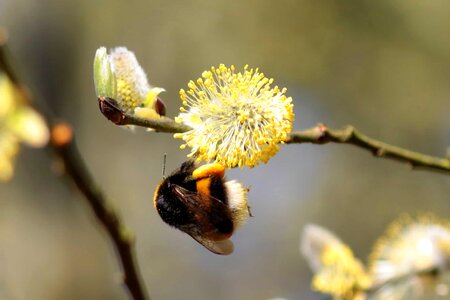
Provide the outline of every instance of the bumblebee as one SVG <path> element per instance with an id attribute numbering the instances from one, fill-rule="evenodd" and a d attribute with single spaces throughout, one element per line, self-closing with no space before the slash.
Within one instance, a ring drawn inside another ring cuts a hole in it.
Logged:
<path id="1" fill-rule="evenodd" d="M 168 177 L 163 179 L 156 189 L 154 196 L 154 205 L 163 221 L 172 226 L 188 234 L 198 242 L 212 252 L 221 255 L 227 255 L 233 252 L 234 246 L 230 238 L 235 230 L 246 221 L 250 214 L 247 202 L 247 194 L 248 190 L 235 180 L 226 181 L 224 177 L 225 170 L 223 166 L 216 163 L 208 164 L 197 167 L 193 159 L 184 163 Z"/>

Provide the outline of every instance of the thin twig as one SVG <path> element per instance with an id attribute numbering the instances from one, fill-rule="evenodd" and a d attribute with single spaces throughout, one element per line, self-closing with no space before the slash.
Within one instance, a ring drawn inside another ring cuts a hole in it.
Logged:
<path id="1" fill-rule="evenodd" d="M 331 143 L 350 144 L 367 150 L 377 157 L 391 159 L 410 164 L 415 169 L 426 169 L 434 171 L 439 171 L 450 175 L 450 158 L 444 158 L 432 156 L 413 151 L 403 148 L 385 143 L 367 136 L 357 130 L 352 126 L 348 126 L 342 129 L 331 129 L 323 124 L 318 124 L 317 126 L 304 130 L 292 132 L 285 144 L 292 144 L 308 143 L 317 144 L 324 144 Z M 185 125 L 179 124 L 169 118 L 165 117 L 161 120 L 152 120 L 140 118 L 133 115 L 120 112 L 122 120 L 116 125 L 134 125 L 154 129 L 158 131 L 176 133 L 186 132 L 192 128 Z"/>
<path id="2" fill-rule="evenodd" d="M 385 281 L 372 286 L 367 289 L 362 291 L 368 294 L 373 294 L 386 287 L 390 285 L 394 285 L 398 284 L 415 277 L 428 276 L 438 276 L 441 274 L 446 272 L 447 270 L 434 266 L 435 267 L 430 267 L 413 271 L 409 273 L 404 273 L 386 280 Z"/>
<path id="3" fill-rule="evenodd" d="M 178 123 L 171 119 L 167 117 L 162 117 L 157 121 L 150 119 L 139 118 L 131 114 L 127 114 L 124 125 L 135 125 L 148 128 L 151 128 L 158 132 L 176 133 L 189 131 L 191 128 L 183 124 Z"/>
<path id="4" fill-rule="evenodd" d="M 133 248 L 134 244 L 134 239 L 133 235 L 125 226 L 117 213 L 96 184 L 88 170 L 76 146 L 71 129 L 67 124 L 57 124 L 52 129 L 52 137 L 51 142 L 53 147 L 57 152 L 59 157 L 63 160 L 66 174 L 70 177 L 88 201 L 98 220 L 104 227 L 113 241 L 117 253 L 120 259 L 123 270 L 124 282 L 134 300 L 142 300 L 149 299 L 141 281 L 135 261 Z"/>
<path id="5" fill-rule="evenodd" d="M 52 124 L 52 137 L 51 144 L 64 163 L 66 173 L 84 195 L 88 203 L 93 210 L 99 223 L 103 225 L 112 241 L 123 270 L 124 282 L 133 300 L 150 300 L 148 296 L 139 274 L 138 268 L 133 251 L 134 241 L 132 233 L 128 231 L 117 213 L 96 184 L 94 179 L 90 174 L 80 154 L 77 149 L 70 126 L 55 123 L 49 113 L 45 113 L 43 109 L 40 109 L 41 114 L 45 117 L 48 124 Z M 6 31 L 0 27 L 0 71 L 4 72 L 10 79 L 24 94 L 28 103 L 31 103 L 31 95 L 17 77 L 7 58 L 6 40 L 7 36 Z"/>
<path id="6" fill-rule="evenodd" d="M 295 143 L 309 143 L 318 144 L 335 143 L 350 144 L 368 150 L 376 157 L 392 159 L 410 164 L 414 168 L 420 168 L 444 172 L 450 175 L 450 159 L 431 156 L 417 152 L 391 145 L 369 137 L 363 134 L 350 125 L 342 129 L 331 129 L 322 124 L 320 124 L 315 127 L 306 130 L 293 132 L 290 136 L 286 143 L 290 144 Z"/>
<path id="7" fill-rule="evenodd" d="M 1 70 L 6 74 L 7 74 L 11 81 L 18 85 L 18 80 L 16 75 L 8 62 L 7 56 L 6 52 L 7 52 L 6 46 L 8 38 L 8 34 L 6 30 L 4 28 L 0 27 L 0 70 Z"/>
<path id="8" fill-rule="evenodd" d="M 125 113 L 118 107 L 117 103 L 114 99 L 107 97 L 98 97 L 99 108 L 103 115 L 109 120 L 117 125 L 133 125 L 147 128 L 157 132 L 176 133 L 188 131 L 192 128 L 183 124 L 178 123 L 171 119 L 166 117 L 162 116 L 158 120 L 154 119 L 141 118 L 134 115 Z"/>

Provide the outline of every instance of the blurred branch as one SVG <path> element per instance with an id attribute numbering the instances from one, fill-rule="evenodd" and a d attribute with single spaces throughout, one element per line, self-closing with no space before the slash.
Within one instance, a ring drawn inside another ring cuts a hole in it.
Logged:
<path id="1" fill-rule="evenodd" d="M 292 132 L 285 143 L 288 144 L 295 144 L 306 143 L 319 144 L 336 143 L 353 145 L 367 150 L 377 157 L 391 159 L 410 164 L 415 169 L 419 168 L 443 172 L 450 175 L 450 158 L 443 158 L 431 156 L 392 145 L 383 142 L 369 137 L 358 131 L 352 126 L 348 126 L 342 129 L 331 129 L 323 124 L 318 124 L 317 126 L 304 130 Z M 105 116 L 117 125 L 134 125 L 152 129 L 162 132 L 179 133 L 189 131 L 190 127 L 177 123 L 168 117 L 163 117 L 159 120 L 146 119 L 137 117 L 133 115 L 125 113 L 108 101 L 110 98 L 99 97 L 99 101 L 100 109 Z"/>
<path id="2" fill-rule="evenodd" d="M 51 145 L 55 150 L 64 163 L 66 173 L 83 194 L 96 215 L 97 219 L 104 227 L 112 240 L 124 272 L 124 282 L 134 300 L 145 300 L 150 299 L 147 294 L 139 274 L 133 251 L 134 240 L 132 234 L 128 231 L 117 213 L 96 184 L 94 179 L 90 174 L 75 144 L 71 127 L 66 124 L 56 124 L 54 120 L 49 115 L 44 113 L 43 109 L 37 109 L 46 119 L 48 124 L 54 124 L 51 129 L 52 133 Z M 7 31 L 0 27 L 0 68 L 24 94 L 28 101 L 31 102 L 31 95 L 17 77 L 7 58 Z"/>
<path id="3" fill-rule="evenodd" d="M 0 70 L 1 70 L 7 74 L 11 81 L 17 85 L 18 85 L 18 81 L 16 76 L 7 60 L 6 48 L 6 44 L 8 39 L 8 35 L 6 30 L 4 28 L 0 27 Z"/>
<path id="4" fill-rule="evenodd" d="M 414 271 L 414 272 L 402 274 L 395 277 L 389 279 L 383 282 L 373 286 L 366 290 L 362 291 L 369 295 L 374 294 L 380 290 L 390 285 L 394 286 L 415 277 L 419 277 L 430 276 L 436 277 L 447 271 L 443 269 L 436 267 L 429 267 Z"/>
<path id="5" fill-rule="evenodd" d="M 124 272 L 124 282 L 134 300 L 142 300 L 149 299 L 146 293 L 138 273 L 133 250 L 134 238 L 131 232 L 129 232 L 121 220 L 118 214 L 107 200 L 93 179 L 79 153 L 74 140 L 71 127 L 69 125 L 61 123 L 53 126 L 51 135 L 52 137 L 51 142 L 53 147 L 57 152 L 59 157 L 63 160 L 66 172 L 85 196 L 94 212 L 98 220 L 104 227 L 113 241 L 115 247 L 118 255 L 119 255 Z"/>

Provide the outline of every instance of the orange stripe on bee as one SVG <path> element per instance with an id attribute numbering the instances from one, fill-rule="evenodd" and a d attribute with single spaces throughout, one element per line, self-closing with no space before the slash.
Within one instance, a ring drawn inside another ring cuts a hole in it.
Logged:
<path id="1" fill-rule="evenodd" d="M 210 164 L 202 165 L 195 170 L 193 171 L 192 176 L 196 179 L 200 179 L 209 177 L 214 175 L 219 177 L 223 177 L 225 172 L 225 168 L 220 164 L 216 163 L 212 163 Z"/>
<path id="2" fill-rule="evenodd" d="M 210 206 L 209 200 L 211 195 L 210 193 L 210 189 L 211 179 L 209 178 L 204 178 L 196 181 L 196 185 L 197 193 L 199 193 L 200 194 L 202 199 L 208 207 L 209 206 Z"/>
<path id="3" fill-rule="evenodd" d="M 199 215 L 197 215 L 198 223 L 202 225 L 203 236 L 208 239 L 212 241 L 222 241 L 227 239 L 231 237 L 232 233 L 225 233 L 218 231 L 217 227 L 209 220 L 203 219 L 206 217 L 203 213 Z M 199 179 L 196 182 L 196 186 L 197 192 L 200 196 L 204 209 L 209 212 L 209 218 L 214 218 L 214 214 L 210 214 L 209 210 L 215 205 L 212 203 L 212 199 L 210 187 L 211 183 L 211 177 Z"/>

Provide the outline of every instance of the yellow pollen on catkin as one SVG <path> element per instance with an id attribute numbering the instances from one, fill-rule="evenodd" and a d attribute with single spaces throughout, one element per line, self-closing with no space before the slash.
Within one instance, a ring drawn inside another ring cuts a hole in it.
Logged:
<path id="1" fill-rule="evenodd" d="M 136 95 L 134 95 L 132 88 L 129 83 L 123 80 L 117 80 L 117 93 L 121 100 L 121 106 L 122 106 L 124 110 L 129 111 L 134 110 L 135 107 L 136 109 Z"/>
<path id="2" fill-rule="evenodd" d="M 355 289 L 365 289 L 369 287 L 371 283 L 371 281 L 360 262 L 354 257 L 352 252 L 349 247 L 343 244 L 331 244 L 324 248 L 320 258 L 322 266 L 322 270 L 317 273 L 313 278 L 312 285 L 315 290 L 334 295 L 336 297 L 342 297 L 346 299 L 352 299 L 353 293 Z"/>
<path id="3" fill-rule="evenodd" d="M 252 167 L 261 162 L 267 162 L 279 149 L 278 144 L 283 143 L 291 131 L 294 117 L 292 99 L 284 95 L 286 89 L 272 88 L 273 79 L 268 79 L 257 69 L 251 69 L 246 65 L 243 72 L 235 73 L 235 66 L 227 67 L 221 63 L 217 68 L 213 67 L 208 71 L 202 72 L 201 77 L 194 81 L 189 81 L 187 91 L 180 89 L 180 97 L 183 105 L 177 118 L 177 122 L 184 123 L 194 129 L 176 136 L 183 139 L 186 145 L 191 148 L 190 157 L 194 157 L 199 161 L 214 161 L 229 168 L 237 166 L 247 166 Z"/>

